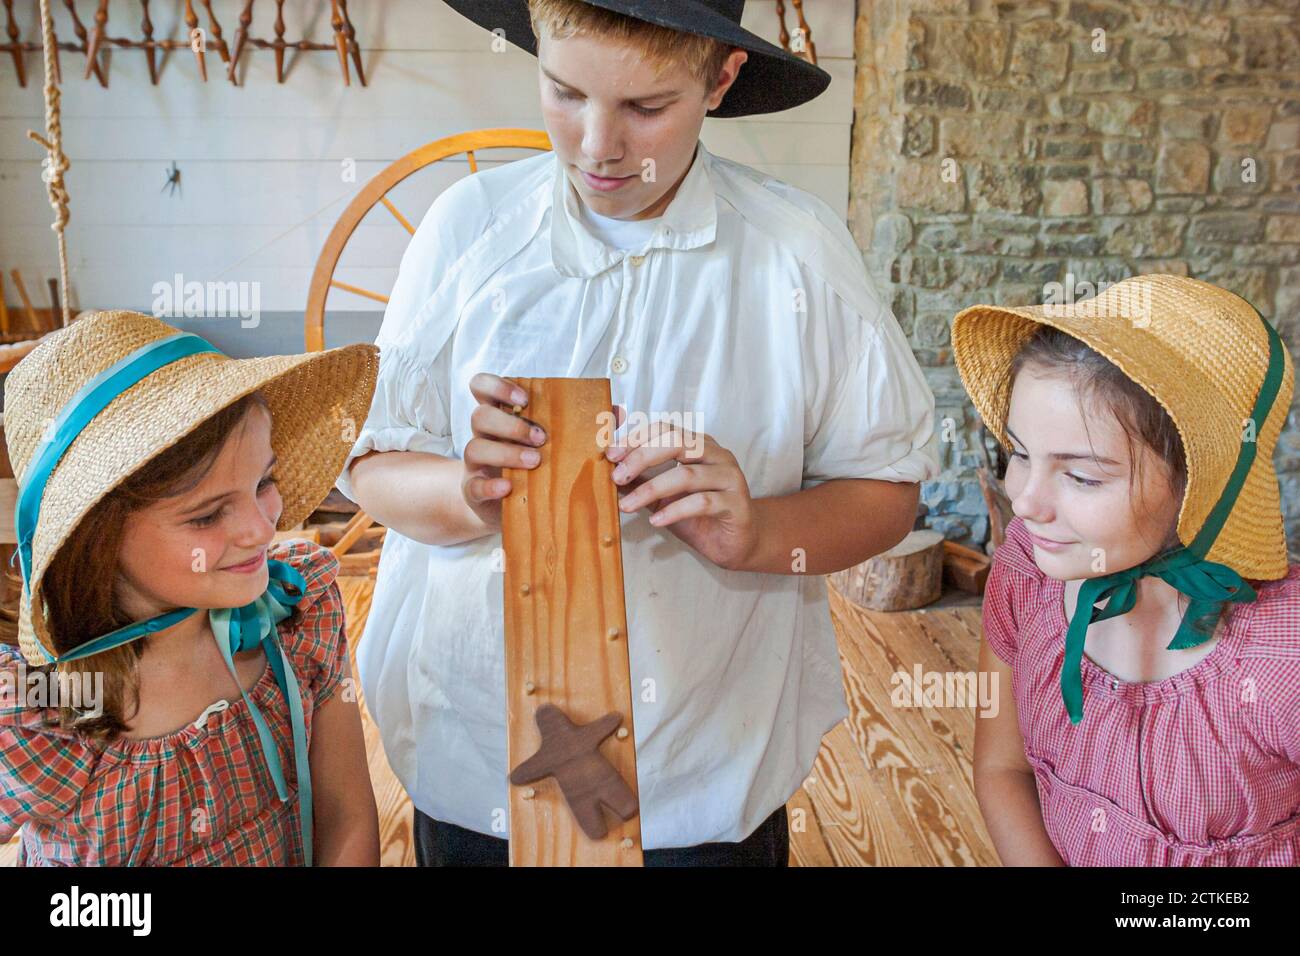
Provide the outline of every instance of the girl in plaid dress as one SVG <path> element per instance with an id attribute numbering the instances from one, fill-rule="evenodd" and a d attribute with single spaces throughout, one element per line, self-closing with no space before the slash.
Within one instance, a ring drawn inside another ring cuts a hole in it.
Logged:
<path id="1" fill-rule="evenodd" d="M 10 374 L 5 387 L 6 438 L 19 485 L 17 524 L 24 583 L 16 643 L 0 643 L 0 843 L 21 831 L 21 865 L 225 865 L 378 864 L 378 827 L 347 651 L 336 556 L 304 539 L 274 544 L 275 531 L 296 527 L 326 494 L 349 448 L 347 418 L 364 419 L 378 368 L 372 345 L 313 354 L 232 361 L 200 339 L 135 313 L 94 313 L 49 336 Z"/>
<path id="2" fill-rule="evenodd" d="M 1291 401 L 1294 369 L 1277 333 L 1241 298 L 1195 279 L 1152 276 L 1131 278 L 1073 306 L 973 307 L 958 314 L 952 333 L 959 371 L 981 415 L 1011 453 L 1005 484 L 1015 515 L 997 552 L 986 588 L 981 662 L 1003 690 L 996 713 L 976 721 L 975 787 L 986 823 L 1003 862 L 1009 865 L 1296 866 L 1300 854 L 1300 567 L 1288 562 L 1272 452 Z"/>

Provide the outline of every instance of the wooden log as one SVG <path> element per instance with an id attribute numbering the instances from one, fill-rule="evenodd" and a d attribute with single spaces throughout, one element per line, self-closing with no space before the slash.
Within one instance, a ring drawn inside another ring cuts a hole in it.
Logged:
<path id="1" fill-rule="evenodd" d="M 615 731 L 600 740 L 597 750 L 635 796 L 637 782 L 617 490 L 611 476 L 613 467 L 599 441 L 603 414 L 612 413 L 611 391 L 608 379 L 513 379 L 529 398 L 522 415 L 544 427 L 549 439 L 541 448 L 541 464 L 533 469 L 502 469 L 513 489 L 503 502 L 505 670 L 509 769 L 535 765 L 543 734 L 536 723 L 540 709 L 544 723 L 555 714 L 545 705 L 555 705 L 573 725 L 590 725 L 614 713 L 620 717 Z M 510 864 L 636 866 L 643 864 L 639 813 L 624 820 L 605 809 L 606 834 L 596 840 L 584 833 L 554 776 L 509 787 Z"/>
<path id="2" fill-rule="evenodd" d="M 942 592 L 944 547 L 942 533 L 931 530 L 914 530 L 893 548 L 855 566 L 830 575 L 831 583 L 842 596 L 854 603 L 871 610 L 892 611 L 915 609 L 937 601 Z"/>

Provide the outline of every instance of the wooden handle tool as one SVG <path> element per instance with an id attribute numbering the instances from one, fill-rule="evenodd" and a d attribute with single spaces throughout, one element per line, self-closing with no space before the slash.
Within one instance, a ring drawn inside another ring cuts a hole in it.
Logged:
<path id="1" fill-rule="evenodd" d="M 13 268 L 10 273 L 25 309 L 32 331 L 40 331 L 41 327 L 38 318 L 25 288 L 19 269 Z"/>
<path id="2" fill-rule="evenodd" d="M 46 323 L 46 327 L 52 330 L 60 327 L 62 311 L 60 301 L 60 296 L 58 280 L 50 277 L 47 282 L 51 303 L 51 312 Z"/>

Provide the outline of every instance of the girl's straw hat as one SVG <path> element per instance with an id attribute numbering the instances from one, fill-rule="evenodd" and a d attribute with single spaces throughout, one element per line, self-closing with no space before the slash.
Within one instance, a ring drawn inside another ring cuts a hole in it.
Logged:
<path id="1" fill-rule="evenodd" d="M 378 370 L 378 350 L 374 345 L 358 344 L 310 354 L 234 359 L 150 316 L 127 311 L 85 313 L 67 327 L 50 334 L 9 373 L 4 388 L 4 430 L 10 459 L 21 489 L 33 476 L 27 473 L 32 460 L 57 427 L 61 410 L 94 379 L 144 348 L 170 338 L 193 340 L 207 349 L 166 363 L 117 395 L 73 439 L 46 480 L 30 545 L 30 564 L 19 612 L 20 649 L 32 665 L 46 664 L 57 654 L 44 612 L 41 587 L 44 572 L 81 519 L 120 482 L 224 408 L 259 388 L 266 397 L 273 417 L 271 442 L 278 459 L 276 475 L 284 506 L 277 528 L 287 530 L 299 525 L 329 493 L 369 412 Z"/>
<path id="2" fill-rule="evenodd" d="M 1244 444 L 1253 438 L 1258 443 L 1238 495 L 1205 558 L 1231 568 L 1244 578 L 1275 580 L 1287 575 L 1288 557 L 1277 478 L 1271 457 L 1291 405 L 1294 382 L 1293 359 L 1283 347 L 1280 386 L 1261 422 L 1248 422 L 1269 368 L 1273 331 L 1251 305 L 1239 296 L 1203 281 L 1179 276 L 1151 275 L 1129 278 L 1110 286 L 1092 298 L 1073 303 L 1014 307 L 975 305 L 960 311 L 953 320 L 952 343 L 958 372 L 979 413 L 1005 447 L 1012 447 L 1004 430 L 1010 393 L 1007 383 L 1012 359 L 1039 324 L 1059 328 L 1102 354 L 1161 404 L 1174 422 L 1184 446 L 1189 476 L 1177 526 L 1179 540 L 1187 545 L 1195 539 L 1228 486 Z"/>

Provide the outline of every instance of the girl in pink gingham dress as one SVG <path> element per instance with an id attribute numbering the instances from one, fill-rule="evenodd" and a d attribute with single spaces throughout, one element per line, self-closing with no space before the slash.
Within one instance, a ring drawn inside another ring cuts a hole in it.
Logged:
<path id="1" fill-rule="evenodd" d="M 1044 828 L 1063 861 L 1071 865 L 1191 866 L 1295 866 L 1300 860 L 1300 564 L 1279 581 L 1256 582 L 1257 600 L 1230 606 L 1222 634 L 1209 654 L 1185 670 L 1157 682 L 1122 681 L 1085 656 L 1082 662 L 1086 720 L 1073 726 L 1061 704 L 1059 684 L 1066 624 L 1065 584 L 1038 569 L 1023 518 L 1014 519 L 995 555 L 985 594 L 984 627 L 989 648 L 1013 671 L 1011 688 L 1026 757 L 1033 771 Z"/>
<path id="2" fill-rule="evenodd" d="M 986 581 L 980 661 L 1000 705 L 977 719 L 973 783 L 989 831 L 1003 864 L 1094 866 L 1294 866 L 1300 863 L 1300 566 L 1289 562 L 1271 453 L 1293 394 L 1293 366 L 1277 331 L 1250 304 L 1226 290 L 1187 277 L 1137 276 L 1074 306 L 971 306 L 953 319 L 954 353 L 971 399 L 1010 455 L 1004 484 L 1013 512 Z"/>

